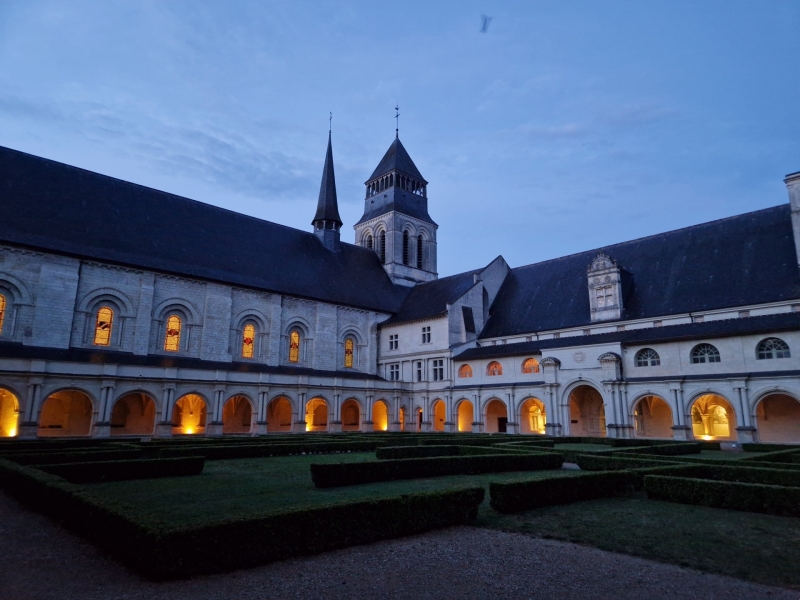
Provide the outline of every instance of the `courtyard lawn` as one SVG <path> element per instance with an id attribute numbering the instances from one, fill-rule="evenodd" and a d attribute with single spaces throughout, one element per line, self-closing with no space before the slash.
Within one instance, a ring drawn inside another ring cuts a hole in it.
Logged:
<path id="1" fill-rule="evenodd" d="M 800 519 L 718 509 L 650 500 L 641 495 L 606 499 L 549 507 L 512 515 L 502 515 L 493 511 L 485 511 L 479 517 L 477 525 L 552 539 L 563 540 L 721 574 L 762 583 L 800 589 L 800 571 L 797 567 L 798 549 L 800 545 Z"/>
<path id="2" fill-rule="evenodd" d="M 311 481 L 309 464 L 375 460 L 374 453 L 330 454 L 248 459 L 207 461 L 203 473 L 193 477 L 136 480 L 93 484 L 84 487 L 117 511 L 150 521 L 175 526 L 205 523 L 216 520 L 263 515 L 286 510 L 405 494 L 479 485 L 487 488 L 486 498 L 481 508 L 481 513 L 488 513 L 488 483 L 574 475 L 577 471 L 557 470 L 514 472 L 468 476 L 463 475 L 377 483 L 337 488 L 317 489 Z"/>
<path id="3" fill-rule="evenodd" d="M 703 459 L 726 460 L 734 461 L 757 456 L 763 455 L 763 453 L 739 451 L 709 450 L 703 450 L 698 454 L 690 454 L 680 455 L 680 458 L 693 459 Z"/>

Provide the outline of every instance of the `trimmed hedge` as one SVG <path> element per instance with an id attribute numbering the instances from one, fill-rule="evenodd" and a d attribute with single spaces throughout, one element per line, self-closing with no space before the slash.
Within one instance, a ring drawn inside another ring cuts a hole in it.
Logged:
<path id="1" fill-rule="evenodd" d="M 790 463 L 794 462 L 792 457 L 800 453 L 800 448 L 796 447 L 791 449 L 762 453 L 758 455 L 741 459 L 742 461 L 753 462 L 767 462 Z"/>
<path id="2" fill-rule="evenodd" d="M 643 454 L 657 456 L 676 456 L 690 454 L 700 454 L 703 446 L 699 443 L 685 443 L 674 443 L 635 447 L 616 449 L 612 451 L 615 454 Z"/>
<path id="3" fill-rule="evenodd" d="M 762 443 L 742 443 L 742 450 L 749 452 L 758 452 L 769 453 L 784 450 L 795 450 L 800 451 L 800 445 L 794 444 L 784 444 Z"/>
<path id="4" fill-rule="evenodd" d="M 449 456 L 456 456 L 461 455 L 459 446 L 451 445 L 443 446 L 398 446 L 380 447 L 376 449 L 375 453 L 378 460 L 383 460 Z"/>
<path id="5" fill-rule="evenodd" d="M 651 473 L 694 473 L 696 466 L 667 465 L 658 467 L 612 471 L 581 473 L 566 477 L 502 483 L 490 483 L 491 508 L 501 513 L 513 513 L 548 506 L 566 504 L 575 502 L 623 495 L 642 488 L 644 476 Z"/>
<path id="6" fill-rule="evenodd" d="M 315 454 L 345 452 L 371 452 L 386 444 L 386 442 L 374 441 L 342 441 L 340 442 L 312 442 L 260 444 L 234 445 L 199 445 L 163 448 L 160 453 L 161 456 L 169 456 L 202 455 L 208 460 L 220 460 L 304 454 Z"/>
<path id="7" fill-rule="evenodd" d="M 87 538 L 129 566 L 154 579 L 171 579 L 251 567 L 278 560 L 418 533 L 464 523 L 475 518 L 485 492 L 481 487 L 415 494 L 284 512 L 246 519 L 232 519 L 212 524 L 171 529 L 133 520 L 111 510 L 86 491 L 49 474 L 0 460 L 0 486 L 24 504 L 57 520 L 77 534 Z"/>
<path id="8" fill-rule="evenodd" d="M 687 504 L 692 504 L 725 509 L 800 517 L 800 487 L 791 487 L 690 478 L 653 475 L 647 475 L 644 479 L 644 486 L 649 498 Z"/>
<path id="9" fill-rule="evenodd" d="M 686 464 L 686 461 L 681 462 L 673 460 L 651 457 L 650 455 L 642 456 L 638 455 L 630 456 L 614 454 L 610 455 L 606 454 L 578 454 L 576 462 L 581 470 L 593 472 L 598 471 L 613 471 L 640 468 L 656 467 L 669 465 Z"/>
<path id="10" fill-rule="evenodd" d="M 124 460 L 39 465 L 35 468 L 65 479 L 71 483 L 89 483 L 138 479 L 146 479 L 197 475 L 201 473 L 204 466 L 205 458 L 200 455 L 180 458 Z"/>
<path id="11" fill-rule="evenodd" d="M 71 452 L 28 452 L 10 455 L 3 457 L 18 464 L 28 466 L 65 463 L 80 463 L 102 461 L 127 460 L 139 458 L 142 454 L 141 449 L 132 448 L 130 449 L 108 450 L 100 449 L 91 451 Z"/>
<path id="12" fill-rule="evenodd" d="M 315 464 L 310 465 L 312 479 L 317 488 L 334 487 L 386 481 L 454 475 L 468 475 L 485 473 L 550 469 L 559 469 L 563 463 L 562 458 L 556 454 L 512 454 L 478 456 L 451 456 L 431 458 L 418 458 L 347 463 Z"/>

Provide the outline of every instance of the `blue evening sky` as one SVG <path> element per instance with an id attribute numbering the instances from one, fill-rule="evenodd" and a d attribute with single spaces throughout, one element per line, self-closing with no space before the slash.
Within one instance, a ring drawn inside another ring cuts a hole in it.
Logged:
<path id="1" fill-rule="evenodd" d="M 501 253 L 512 267 L 787 202 L 783 175 L 800 169 L 800 0 L 640 0 L 620 1 L 582 0 L 409 2 L 60 0 L 0 0 L 0 144 L 309 231 L 315 207 L 325 150 L 329 111 L 333 112 L 334 154 L 344 241 L 353 241 L 352 227 L 363 211 L 364 183 L 394 138 L 394 104 L 401 104 L 400 137 L 429 184 L 430 213 L 439 226 L 439 271 L 442 276 L 482 266 Z M 492 17 L 487 33 L 480 33 L 482 13 Z"/>

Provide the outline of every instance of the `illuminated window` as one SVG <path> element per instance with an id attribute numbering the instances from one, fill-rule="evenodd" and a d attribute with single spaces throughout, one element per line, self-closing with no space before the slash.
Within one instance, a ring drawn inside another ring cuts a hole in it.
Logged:
<path id="1" fill-rule="evenodd" d="M 97 315 L 93 345 L 108 346 L 110 343 L 113 319 L 113 312 L 111 308 L 104 306 L 99 309 Z"/>
<path id="2" fill-rule="evenodd" d="M 180 350 L 180 341 L 182 325 L 180 317 L 176 315 L 171 315 L 168 319 L 166 328 L 164 349 L 167 351 L 176 352 Z"/>
<path id="3" fill-rule="evenodd" d="M 423 236 L 418 234 L 417 241 L 417 255 L 416 260 L 418 269 L 423 269 Z"/>
<path id="4" fill-rule="evenodd" d="M 522 367 L 522 371 L 524 374 L 539 373 L 540 371 L 540 367 L 538 361 L 534 358 L 527 358 L 523 363 Z"/>
<path id="5" fill-rule="evenodd" d="M 767 338 L 759 343 L 757 349 L 757 359 L 790 358 L 790 351 L 788 345 L 782 340 L 778 338 Z"/>
<path id="6" fill-rule="evenodd" d="M 299 362 L 300 358 L 300 335 L 298 331 L 295 330 L 290 333 L 289 340 L 289 362 Z"/>
<path id="7" fill-rule="evenodd" d="M 646 348 L 637 352 L 635 359 L 636 365 L 637 367 L 658 366 L 660 365 L 660 356 L 656 351 L 650 348 Z"/>
<path id="8" fill-rule="evenodd" d="M 242 348 L 242 358 L 253 358 L 254 352 L 255 328 L 253 324 L 246 324 L 243 331 Z"/>
<path id="9" fill-rule="evenodd" d="M 344 366 L 347 368 L 352 368 L 354 361 L 354 342 L 352 338 L 345 339 L 345 355 Z"/>
<path id="10" fill-rule="evenodd" d="M 692 350 L 690 359 L 692 363 L 696 364 L 703 363 L 717 363 L 721 362 L 720 354 L 716 347 L 710 344 L 704 343 L 697 346 Z"/>
<path id="11" fill-rule="evenodd" d="M 2 331 L 6 306 L 6 298 L 0 293 L 0 334 Z"/>
<path id="12" fill-rule="evenodd" d="M 497 376 L 502 375 L 502 367 L 499 362 L 493 361 L 487 367 L 487 376 Z"/>
<path id="13" fill-rule="evenodd" d="M 471 378 L 473 375 L 473 373 L 470 365 L 464 364 L 459 367 L 458 374 L 458 378 Z"/>
<path id="14" fill-rule="evenodd" d="M 410 264 L 409 252 L 410 253 L 409 235 L 408 231 L 403 231 L 403 254 L 402 258 L 404 266 Z"/>

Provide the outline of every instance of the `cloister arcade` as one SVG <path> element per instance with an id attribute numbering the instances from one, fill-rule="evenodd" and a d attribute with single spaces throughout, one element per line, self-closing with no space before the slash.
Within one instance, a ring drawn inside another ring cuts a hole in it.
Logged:
<path id="1" fill-rule="evenodd" d="M 329 410 L 327 401 L 321 397 L 313 397 L 306 405 L 305 417 L 306 427 L 306 431 L 313 432 L 328 431 L 328 424 Z"/>
<path id="2" fill-rule="evenodd" d="M 600 392 L 592 386 L 583 384 L 574 388 L 569 395 L 569 415 L 570 421 L 569 434 L 574 435 L 592 437 L 607 437 L 606 425 L 605 406 Z"/>
<path id="3" fill-rule="evenodd" d="M 671 408 L 663 398 L 655 395 L 646 395 L 636 402 L 633 411 L 634 436 L 638 438 L 650 438 L 671 439 L 673 435 L 673 417 Z"/>
<path id="4" fill-rule="evenodd" d="M 89 395 L 82 391 L 74 389 L 67 389 L 50 394 L 43 403 L 39 417 L 37 436 L 42 437 L 71 436 L 88 436 L 91 432 L 93 413 L 93 405 Z"/>
<path id="5" fill-rule="evenodd" d="M 465 399 L 459 402 L 456 409 L 457 421 L 457 432 L 472 432 L 473 414 L 473 403 Z"/>
<path id="6" fill-rule="evenodd" d="M 505 404 L 498 399 L 494 398 L 487 403 L 485 408 L 484 423 L 484 431 L 488 433 L 507 433 L 508 413 Z"/>
<path id="7" fill-rule="evenodd" d="M 288 433 L 292 431 L 292 404 L 287 398 L 280 396 L 273 399 L 269 404 L 267 408 L 267 433 Z"/>
<path id="8" fill-rule="evenodd" d="M 389 406 L 382 400 L 377 400 L 373 405 L 373 411 L 372 418 L 374 431 L 387 431 L 389 424 Z"/>
<path id="9" fill-rule="evenodd" d="M 207 404 L 203 397 L 197 394 L 192 393 L 183 396 L 177 400 L 173 409 L 172 416 L 172 431 L 173 435 L 180 435 L 205 434 L 207 418 Z"/>
<path id="10" fill-rule="evenodd" d="M 236 395 L 227 400 L 223 407 L 222 417 L 223 425 L 222 434 L 250 433 L 252 428 L 253 420 L 252 416 L 253 410 L 250 400 L 246 396 L 240 395 Z"/>
<path id="11" fill-rule="evenodd" d="M 796 398 L 785 393 L 773 393 L 763 397 L 758 403 L 756 409 L 756 419 L 760 442 L 800 442 L 800 403 Z"/>
<path id="12" fill-rule="evenodd" d="M 434 401 L 431 409 L 432 415 L 432 430 L 441 432 L 445 431 L 446 411 L 446 406 L 444 400 L 438 399 Z"/>
<path id="13" fill-rule="evenodd" d="M 144 392 L 132 392 L 124 395 L 116 401 L 111 412 L 110 427 L 111 436 L 120 435 L 152 435 L 155 429 L 156 413 L 156 401 Z"/>
<path id="14" fill-rule="evenodd" d="M 0 388 L 0 438 L 5 437 L 13 437 L 17 435 L 20 407 L 18 399 L 11 391 Z"/>
<path id="15" fill-rule="evenodd" d="M 690 409 L 692 434 L 695 439 L 712 440 L 736 440 L 736 418 L 734 410 L 730 403 L 724 398 L 716 394 L 705 394 L 696 398 Z"/>
<path id="16" fill-rule="evenodd" d="M 343 403 L 341 409 L 341 413 L 342 431 L 361 431 L 361 411 L 358 402 L 354 399 L 350 398 Z"/>
<path id="17" fill-rule="evenodd" d="M 529 398 L 522 403 L 520 409 L 520 420 L 519 418 L 520 433 L 525 434 L 538 434 L 542 435 L 546 433 L 545 429 L 546 421 L 546 408 L 543 402 L 536 398 Z"/>

